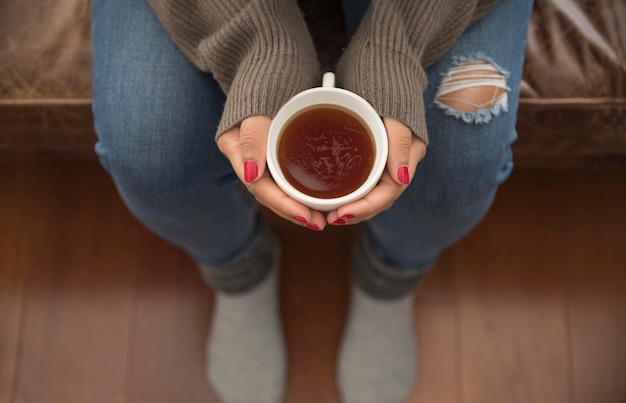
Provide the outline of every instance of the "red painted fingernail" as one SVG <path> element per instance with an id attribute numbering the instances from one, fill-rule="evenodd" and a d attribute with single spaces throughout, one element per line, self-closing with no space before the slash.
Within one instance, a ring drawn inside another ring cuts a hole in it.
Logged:
<path id="1" fill-rule="evenodd" d="M 397 171 L 397 175 L 399 182 L 404 183 L 402 184 L 408 185 L 409 183 L 409 171 L 407 166 L 400 166 Z"/>
<path id="2" fill-rule="evenodd" d="M 244 180 L 247 182 L 251 182 L 256 179 L 256 178 L 258 174 L 258 167 L 255 161 L 245 161 L 244 164 Z"/>
<path id="3" fill-rule="evenodd" d="M 321 229 L 315 224 L 307 224 L 306 227 L 312 230 L 319 231 L 321 231 Z"/>
<path id="4" fill-rule="evenodd" d="M 333 225 L 345 225 L 346 223 L 346 221 L 342 219 L 338 219 L 333 222 Z"/>
<path id="5" fill-rule="evenodd" d="M 340 217 L 342 219 L 351 219 L 355 218 L 355 216 L 351 214 L 345 214 Z"/>
<path id="6" fill-rule="evenodd" d="M 307 222 L 307 221 L 304 217 L 300 216 L 293 216 L 293 219 L 299 222 L 306 224 Z"/>

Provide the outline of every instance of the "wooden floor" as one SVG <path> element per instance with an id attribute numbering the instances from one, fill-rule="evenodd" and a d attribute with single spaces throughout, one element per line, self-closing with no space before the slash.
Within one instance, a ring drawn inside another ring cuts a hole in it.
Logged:
<path id="1" fill-rule="evenodd" d="M 0 164 L 0 403 L 126 403 L 217 402 L 203 378 L 205 338 L 211 311 L 212 296 L 185 255 L 144 230 L 124 208 L 107 176 L 95 164 Z M 518 172 L 503 187 L 491 212 L 472 234 L 447 251 L 415 300 L 420 351 L 420 381 L 410 403 L 622 403 L 626 402 L 626 175 L 611 174 Z M 283 240 L 282 307 L 290 357 L 289 403 L 337 403 L 334 362 L 347 307 L 348 265 L 353 229 L 340 227 L 317 233 L 272 220 Z"/>

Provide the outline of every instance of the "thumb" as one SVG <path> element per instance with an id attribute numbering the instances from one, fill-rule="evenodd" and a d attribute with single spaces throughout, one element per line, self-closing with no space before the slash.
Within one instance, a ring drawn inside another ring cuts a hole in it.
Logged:
<path id="1" fill-rule="evenodd" d="M 244 178 L 245 182 L 252 182 L 263 176 L 266 164 L 266 157 L 267 137 L 271 121 L 270 117 L 257 115 L 247 118 L 243 120 L 240 126 L 239 141 L 243 166 Z"/>
<path id="2" fill-rule="evenodd" d="M 404 185 L 408 185 L 410 181 L 410 177 L 416 167 L 411 168 L 410 159 L 411 147 L 413 139 L 413 135 L 410 129 L 399 121 L 385 116 L 383 120 L 387 132 L 389 148 L 387 163 L 387 168 L 392 178 L 398 183 Z"/>

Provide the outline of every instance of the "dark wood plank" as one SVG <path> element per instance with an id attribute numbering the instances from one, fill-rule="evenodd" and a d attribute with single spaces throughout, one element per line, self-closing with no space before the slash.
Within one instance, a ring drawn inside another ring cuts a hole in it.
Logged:
<path id="1" fill-rule="evenodd" d="M 355 231 L 354 227 L 328 228 L 322 233 L 293 227 L 293 224 L 274 219 L 273 223 L 282 242 L 281 301 L 283 319 L 289 354 L 289 383 L 285 402 L 292 403 L 339 402 L 339 395 L 336 386 L 336 370 L 337 356 L 347 311 L 349 296 L 349 269 Z"/>
<path id="2" fill-rule="evenodd" d="M 444 251 L 418 290 L 418 295 L 424 298 L 428 297 L 441 298 L 456 298 L 457 257 L 458 253 L 456 248 L 450 248 Z"/>
<path id="3" fill-rule="evenodd" d="M 28 271 L 28 256 L 32 222 L 31 217 L 33 205 L 33 193 L 36 187 L 38 178 L 35 169 L 28 165 L 5 164 L 0 167 L 0 403 L 8 403 L 12 401 L 12 396 L 16 379 L 15 375 L 18 367 L 21 335 L 21 324 L 23 316 L 25 281 Z"/>
<path id="4" fill-rule="evenodd" d="M 418 379 L 416 387 L 409 399 L 409 403 L 455 403 L 461 401 L 459 348 L 460 344 L 459 323 L 457 304 L 457 262 L 459 254 L 457 248 L 450 248 L 443 253 L 422 286 L 417 290 L 415 305 L 415 318 L 418 352 Z"/>
<path id="5" fill-rule="evenodd" d="M 212 304 L 211 293 L 201 280 L 197 269 L 188 257 L 172 246 L 152 236 L 151 240 L 142 251 L 144 255 L 138 290 L 137 326 L 134 341 L 135 347 L 132 360 L 131 403 L 167 403 L 177 401 L 192 403 L 218 403 L 205 378 L 205 349 Z"/>
<path id="6" fill-rule="evenodd" d="M 33 239 L 29 272 L 22 355 L 15 402 L 22 403 L 114 402 L 127 400 L 128 364 L 131 332 L 134 318 L 133 299 L 136 255 L 145 253 L 145 247 L 139 245 L 144 232 L 122 206 L 111 184 L 97 165 L 42 166 L 40 188 L 36 195 L 37 207 L 34 216 Z"/>
<path id="7" fill-rule="evenodd" d="M 461 402 L 459 347 L 460 341 L 456 298 L 423 297 L 418 294 L 415 307 L 417 340 L 418 344 L 418 381 L 408 403 L 456 403 Z"/>
<path id="8" fill-rule="evenodd" d="M 583 190 L 572 181 L 563 190 L 563 197 L 571 202 L 566 219 L 569 224 L 564 241 L 571 247 L 563 257 L 563 263 L 566 269 L 564 280 L 567 285 L 568 312 L 571 329 L 571 339 L 575 400 L 579 403 L 591 402 L 622 403 L 626 401 L 626 207 L 626 176 L 591 177 L 594 183 Z"/>
<path id="9" fill-rule="evenodd" d="M 213 295 L 202 282 L 192 262 L 183 253 L 144 230 L 125 209 L 106 175 L 95 165 L 67 164 L 40 165 L 15 171 L 0 170 L 0 288 L 0 355 L 0 403 L 11 402 L 11 388 L 15 389 L 15 402 L 164 402 L 177 401 L 218 403 L 204 378 L 204 351 Z M 505 185 L 487 219 L 464 240 L 445 253 L 415 300 L 420 364 L 419 383 L 409 402 L 551 402 L 621 402 L 625 400 L 626 358 L 626 261 L 625 176 L 520 172 Z M 281 282 L 281 306 L 290 357 L 290 378 L 286 402 L 338 402 L 335 362 L 348 304 L 350 255 L 355 228 L 330 228 L 323 233 L 299 229 L 274 217 L 272 223 L 283 242 Z"/>
<path id="10" fill-rule="evenodd" d="M 565 272 L 561 259 L 571 245 L 563 244 L 563 236 L 570 225 L 553 213 L 564 206 L 559 196 L 559 176 L 548 176 L 515 174 L 511 182 L 505 185 L 493 208 L 484 221 L 473 233 L 458 245 L 460 255 L 458 273 L 458 301 L 460 318 L 463 403 L 520 402 L 554 403 L 571 402 L 571 362 L 565 297 L 562 283 Z"/>

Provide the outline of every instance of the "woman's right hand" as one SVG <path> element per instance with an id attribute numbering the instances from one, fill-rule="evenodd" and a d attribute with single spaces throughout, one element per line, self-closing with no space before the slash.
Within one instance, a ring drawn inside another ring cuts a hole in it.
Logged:
<path id="1" fill-rule="evenodd" d="M 252 116 L 243 120 L 240 126 L 231 129 L 222 134 L 217 141 L 218 146 L 221 151 L 230 161 L 235 173 L 246 186 L 249 192 L 253 194 L 257 201 L 271 210 L 278 215 L 298 225 L 314 230 L 323 230 L 327 223 L 326 216 L 307 207 L 286 195 L 275 183 L 266 168 L 266 147 L 271 118 L 266 116 Z"/>

